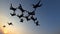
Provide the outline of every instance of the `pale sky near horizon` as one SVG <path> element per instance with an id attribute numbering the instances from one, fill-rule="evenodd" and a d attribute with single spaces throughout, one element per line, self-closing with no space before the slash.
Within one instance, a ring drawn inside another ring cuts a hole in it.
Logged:
<path id="1" fill-rule="evenodd" d="M 60 34 L 60 0 L 42 0 L 43 6 L 37 9 L 36 11 L 36 15 L 34 15 L 38 18 L 40 25 L 41 26 L 37 26 L 32 22 L 34 21 L 28 21 L 30 22 L 24 21 L 24 23 L 20 23 L 18 18 L 15 16 L 14 17 L 10 16 L 9 12 L 10 13 L 13 12 L 9 9 L 10 7 L 10 3 L 12 3 L 14 7 L 20 6 L 19 5 L 19 3 L 21 3 L 24 9 L 31 11 L 33 10 L 32 5 L 33 4 L 38 2 L 40 0 L 0 0 L 0 34 Z M 14 25 L 12 26 L 10 26 L 6 23 L 8 22 L 13 22 Z M 1 26 L 6 25 L 6 28 L 4 28 Z M 19 11 L 20 10 L 17 10 L 18 12 L 15 13 L 19 13 Z"/>

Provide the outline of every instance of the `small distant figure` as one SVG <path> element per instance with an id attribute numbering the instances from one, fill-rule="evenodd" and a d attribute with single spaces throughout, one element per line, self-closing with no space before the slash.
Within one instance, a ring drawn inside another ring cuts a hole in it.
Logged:
<path id="1" fill-rule="evenodd" d="M 21 15 L 17 15 L 17 17 L 22 18 L 20 17 L 24 17 L 22 13 Z"/>
<path id="2" fill-rule="evenodd" d="M 31 18 L 34 22 L 37 20 L 37 18 L 34 18 L 32 15 Z"/>
<path id="3" fill-rule="evenodd" d="M 4 25 L 3 27 L 5 28 L 7 26 Z"/>
<path id="4" fill-rule="evenodd" d="M 22 7 L 22 5 L 20 3 L 18 9 L 20 9 L 22 13 L 25 11 Z"/>
<path id="5" fill-rule="evenodd" d="M 11 3 L 10 10 L 13 10 L 15 12 L 17 8 L 14 8 L 12 5 Z"/>
<path id="6" fill-rule="evenodd" d="M 20 22 L 23 22 L 24 20 L 22 18 Z"/>
<path id="7" fill-rule="evenodd" d="M 9 25 L 13 25 L 11 21 L 10 23 L 7 24 Z"/>
<path id="8" fill-rule="evenodd" d="M 11 16 L 15 16 L 16 14 L 14 11 L 12 15 L 12 13 L 10 13 Z"/>
<path id="9" fill-rule="evenodd" d="M 35 10 L 31 12 L 28 12 L 29 15 L 35 15 Z"/>
<path id="10" fill-rule="evenodd" d="M 29 14 L 28 16 L 25 16 L 25 17 L 27 21 L 32 20 L 29 18 Z"/>
<path id="11" fill-rule="evenodd" d="M 36 7 L 37 8 L 42 6 L 41 1 L 41 0 L 36 4 L 34 5 L 33 3 L 33 7 L 36 11 Z M 39 4 L 40 4 L 40 5 L 39 6 Z"/>
<path id="12" fill-rule="evenodd" d="M 40 26 L 39 22 L 38 21 L 34 23 L 36 23 L 36 26 Z"/>

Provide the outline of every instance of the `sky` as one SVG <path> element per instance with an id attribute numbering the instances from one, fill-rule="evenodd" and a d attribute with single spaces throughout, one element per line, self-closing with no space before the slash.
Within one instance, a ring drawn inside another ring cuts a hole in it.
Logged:
<path id="1" fill-rule="evenodd" d="M 20 23 L 19 20 L 20 19 L 15 16 L 13 17 L 9 14 L 13 12 L 13 11 L 9 9 L 10 7 L 11 2 L 13 4 L 13 8 L 14 6 L 15 8 L 19 6 L 19 4 L 23 4 L 22 5 L 25 10 L 32 11 L 33 10 L 32 5 L 33 4 L 37 3 L 39 0 L 0 0 L 0 34 L 60 34 L 60 0 L 41 0 L 41 1 L 43 4 L 44 5 L 36 10 L 36 14 L 35 17 L 37 17 L 39 21 L 40 25 L 41 26 L 37 26 L 32 22 L 34 21 L 29 21 L 28 23 L 25 19 L 24 23 Z M 7 23 L 9 22 L 13 22 L 13 26 L 9 26 Z M 22 13 L 19 13 L 19 10 L 18 8 L 16 11 L 17 15 L 18 13 L 20 14 Z M 4 28 L 1 26 L 6 25 L 6 27 Z"/>

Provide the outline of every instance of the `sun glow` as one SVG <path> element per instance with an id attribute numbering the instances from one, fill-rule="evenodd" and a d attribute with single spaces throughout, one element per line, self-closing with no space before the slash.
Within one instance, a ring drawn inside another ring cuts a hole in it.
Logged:
<path id="1" fill-rule="evenodd" d="M 8 20 L 9 19 L 5 16 L 0 14 L 0 27 L 2 30 L 4 34 L 7 34 L 8 32 L 7 28 L 5 28 L 2 26 L 7 24 L 6 23 Z"/>
<path id="2" fill-rule="evenodd" d="M 9 18 L 6 16 L 5 15 L 2 15 L 0 14 L 0 28 L 1 28 L 1 30 L 2 30 L 3 34 L 23 34 L 23 30 L 25 32 L 22 26 L 20 26 L 19 25 L 17 26 L 15 23 L 15 22 L 13 22 L 14 24 L 13 26 L 10 26 L 7 24 L 7 21 L 10 21 Z M 3 27 L 4 24 L 6 27 Z M 19 26 L 19 27 L 18 26 Z"/>
<path id="3" fill-rule="evenodd" d="M 7 34 L 8 33 L 7 30 L 4 30 L 4 34 Z"/>

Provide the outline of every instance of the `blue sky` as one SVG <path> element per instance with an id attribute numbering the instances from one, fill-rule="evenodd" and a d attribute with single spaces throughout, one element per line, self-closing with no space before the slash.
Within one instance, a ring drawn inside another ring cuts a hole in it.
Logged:
<path id="1" fill-rule="evenodd" d="M 14 7 L 16 7 L 19 6 L 19 3 L 21 3 L 24 9 L 31 11 L 34 9 L 32 8 L 32 4 L 37 3 L 39 0 L 0 0 L 0 17 L 2 15 L 2 18 L 4 16 L 7 17 L 8 19 L 7 21 L 12 21 L 14 24 L 17 30 L 18 29 L 18 30 L 21 30 L 20 28 L 25 29 L 23 30 L 24 32 L 26 31 L 26 33 L 25 34 L 60 34 L 60 0 L 42 0 L 43 6 L 39 8 L 36 10 L 36 15 L 35 16 L 37 17 L 40 23 L 40 26 L 38 27 L 38 26 L 35 26 L 35 24 L 33 23 L 33 21 L 31 22 L 24 21 L 23 25 L 22 23 L 19 23 L 19 19 L 17 17 L 11 17 L 9 13 L 13 12 L 9 8 L 10 7 L 10 3 L 12 3 Z M 19 11 L 17 10 L 17 11 Z M 13 27 L 12 27 L 13 28 Z M 27 33 L 28 32 L 28 33 Z"/>

